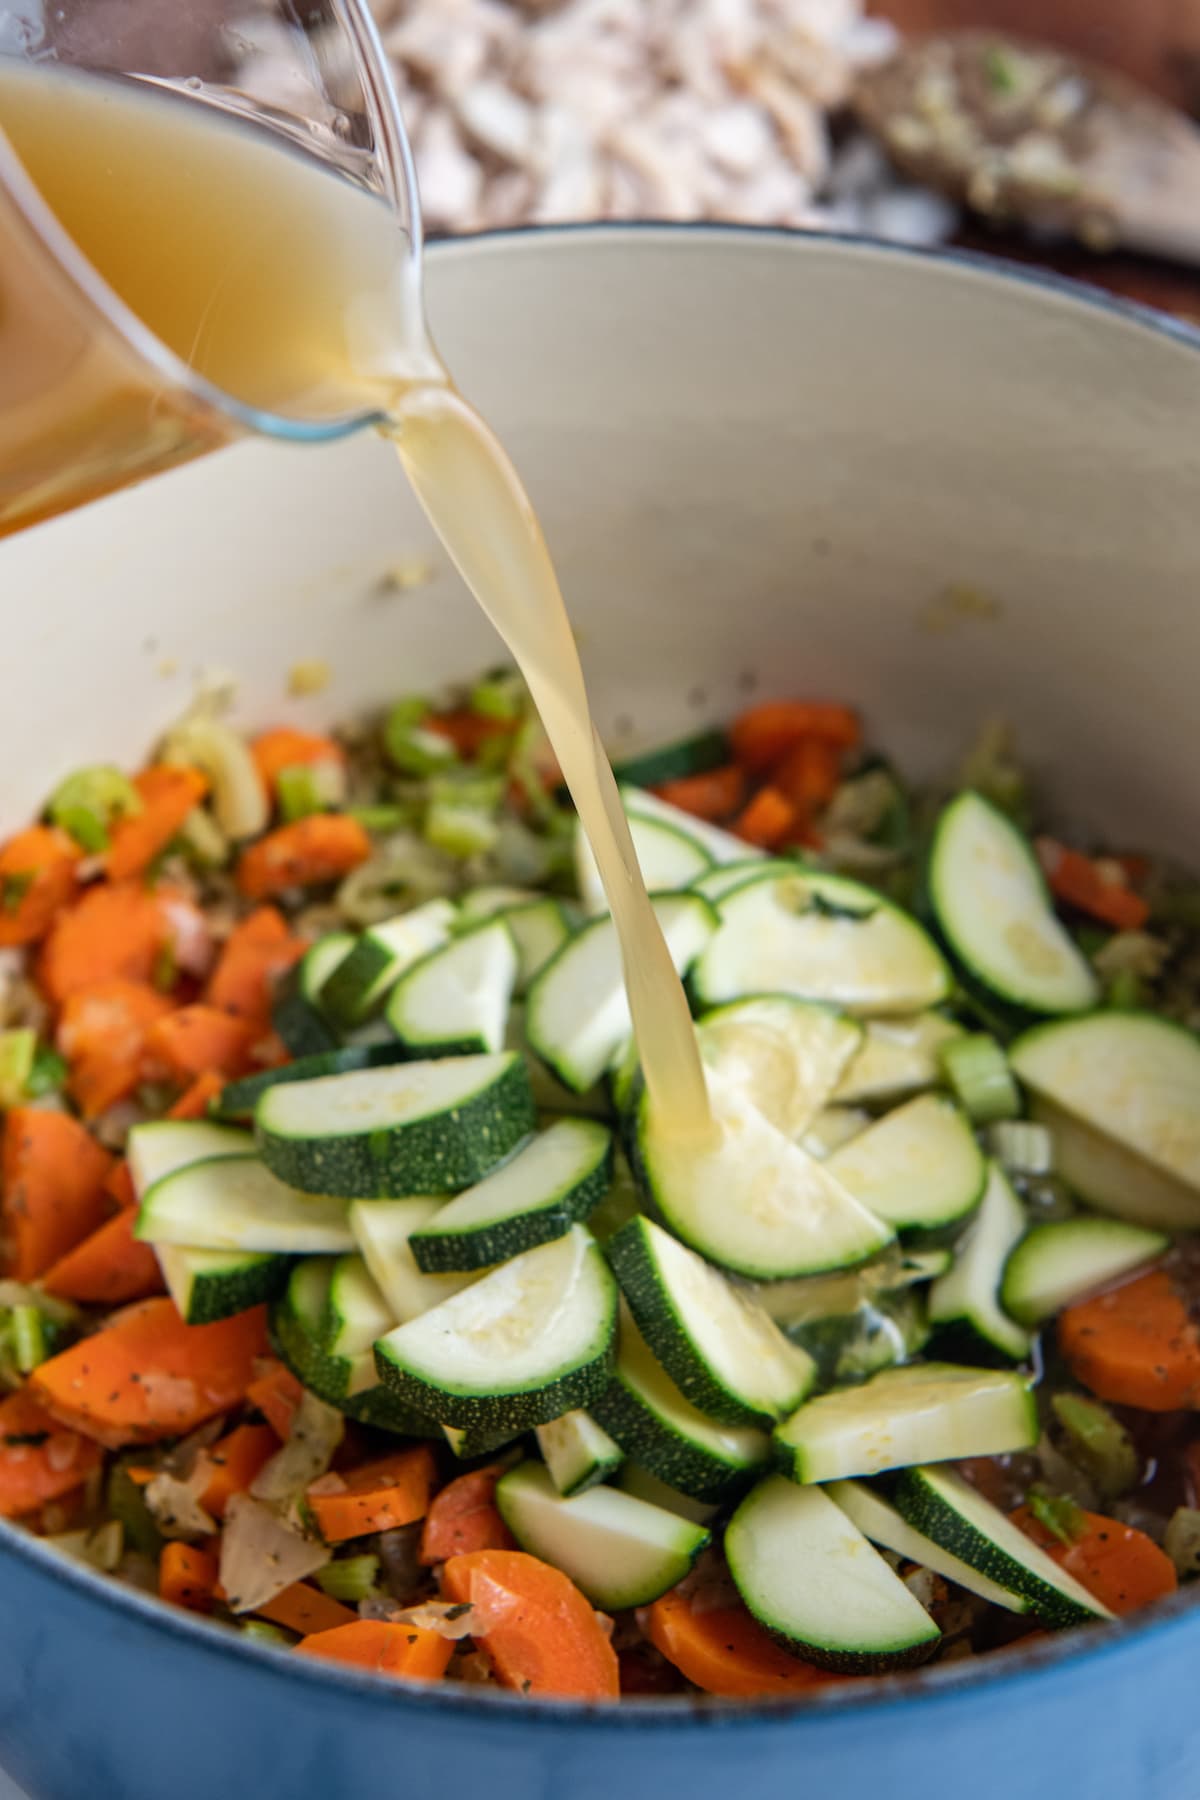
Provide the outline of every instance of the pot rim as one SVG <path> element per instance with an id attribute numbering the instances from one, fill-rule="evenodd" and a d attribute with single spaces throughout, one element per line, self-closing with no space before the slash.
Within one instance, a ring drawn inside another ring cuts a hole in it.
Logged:
<path id="1" fill-rule="evenodd" d="M 1185 1588 L 1141 1614 L 1052 1636 L 1030 1646 L 913 1671 L 857 1679 L 799 1696 L 749 1700 L 641 1698 L 634 1704 L 585 1705 L 571 1700 L 519 1699 L 498 1688 L 457 1684 L 419 1686 L 382 1675 L 293 1656 L 290 1651 L 243 1637 L 70 1559 L 8 1520 L 0 1518 L 0 1552 L 24 1559 L 52 1578 L 150 1628 L 167 1640 L 181 1638 L 204 1657 L 243 1658 L 317 1690 L 338 1689 L 409 1718 L 423 1713 L 432 1722 L 472 1716 L 495 1730 L 523 1730 L 534 1721 L 540 1730 L 666 1732 L 798 1727 L 837 1715 L 881 1717 L 902 1706 L 934 1709 L 972 1693 L 1002 1691 L 1007 1696 L 1059 1667 L 1088 1673 L 1103 1659 L 1129 1657 L 1144 1640 L 1196 1635 L 1197 1596 Z M 971 250 L 904 245 L 860 234 L 702 221 L 684 222 L 646 220 L 509 227 L 431 240 L 426 252 L 439 262 L 507 246 L 580 239 L 625 244 L 638 240 L 711 239 L 718 243 L 774 244 L 788 254 L 818 251 L 943 270 L 1061 304 L 1066 309 L 1129 327 L 1191 352 L 1200 352 L 1200 328 L 1138 302 L 1056 273 Z"/>

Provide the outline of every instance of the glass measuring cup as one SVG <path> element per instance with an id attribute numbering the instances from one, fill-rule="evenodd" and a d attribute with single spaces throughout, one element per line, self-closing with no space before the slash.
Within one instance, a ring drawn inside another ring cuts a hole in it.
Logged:
<path id="1" fill-rule="evenodd" d="M 4 74 L 12 84 L 85 76 L 125 95 L 170 102 L 198 121 L 197 106 L 224 113 L 235 128 L 296 152 L 389 208 L 385 277 L 395 314 L 395 346 L 423 343 L 420 294 L 421 227 L 414 171 L 391 74 L 364 0 L 155 0 L 13 0 L 0 7 L 0 536 L 252 432 L 309 442 L 335 438 L 379 418 L 382 403 L 369 384 L 329 384 L 271 404 L 216 383 L 151 329 L 66 230 L 17 149 L 17 115 L 11 104 L 6 136 Z M 72 157 L 96 153 L 87 140 L 69 144 Z M 147 240 L 146 258 L 160 250 Z"/>

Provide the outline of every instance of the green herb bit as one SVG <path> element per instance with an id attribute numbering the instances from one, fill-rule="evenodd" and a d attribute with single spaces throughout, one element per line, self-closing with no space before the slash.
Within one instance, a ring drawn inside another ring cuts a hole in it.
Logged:
<path id="1" fill-rule="evenodd" d="M 380 1564 L 379 1556 L 364 1554 L 331 1562 L 316 1573 L 315 1580 L 322 1591 L 330 1597 L 349 1604 L 354 1604 L 368 1597 L 376 1587 Z"/>
<path id="2" fill-rule="evenodd" d="M 413 809 L 399 804 L 380 803 L 348 808 L 349 815 L 372 834 L 386 834 L 405 829 L 413 823 Z"/>
<path id="3" fill-rule="evenodd" d="M 290 1633 L 264 1620 L 251 1618 L 239 1621 L 238 1628 L 241 1635 L 253 1641 L 290 1649 L 296 1640 Z"/>
<path id="4" fill-rule="evenodd" d="M 285 821 L 290 823 L 327 810 L 315 769 L 311 765 L 299 764 L 285 767 L 279 771 L 276 782 L 279 803 Z"/>
<path id="5" fill-rule="evenodd" d="M 1069 1393 L 1058 1393 L 1051 1398 L 1051 1410 L 1065 1436 L 1067 1454 L 1089 1477 L 1104 1498 L 1113 1499 L 1131 1490 L 1137 1483 L 1141 1470 L 1140 1461 L 1132 1440 L 1122 1424 L 1105 1405 L 1091 1397 Z"/>
<path id="6" fill-rule="evenodd" d="M 17 913 L 24 898 L 37 878 L 37 870 L 23 870 L 10 872 L 4 876 L 0 885 L 0 904 L 6 913 Z"/>
<path id="7" fill-rule="evenodd" d="M 468 702 L 471 711 L 480 716 L 505 723 L 520 720 L 529 708 L 529 697 L 522 678 L 515 670 L 504 669 L 492 672 L 475 685 L 470 692 Z"/>
<path id="8" fill-rule="evenodd" d="M 76 772 L 66 778 L 51 796 L 47 809 L 52 822 L 68 833 L 88 853 L 96 854 L 108 848 L 110 826 L 117 819 L 133 815 L 141 810 L 142 802 L 135 786 L 121 771 L 110 765 L 97 765 Z"/>
<path id="9" fill-rule="evenodd" d="M 37 1048 L 37 1034 L 31 1029 L 15 1029 L 0 1033 L 0 1107 L 8 1109 L 19 1105 L 29 1092 L 29 1081 L 34 1065 Z"/>
<path id="10" fill-rule="evenodd" d="M 128 1463 L 118 1462 L 111 1467 L 107 1483 L 106 1498 L 107 1510 L 113 1518 L 120 1521 L 127 1542 L 132 1548 L 149 1557 L 158 1557 L 163 1541 L 156 1523 L 145 1502 L 142 1488 L 131 1479 Z"/>
<path id="11" fill-rule="evenodd" d="M 61 1091 L 65 1085 L 68 1069 L 65 1059 L 48 1045 L 38 1044 L 35 1050 L 32 1065 L 25 1084 L 26 1097 L 38 1098 Z"/>
<path id="12" fill-rule="evenodd" d="M 1010 53 L 1001 44 L 990 44 L 985 48 L 982 59 L 984 72 L 989 88 L 996 94 L 1012 94 L 1018 91 L 1020 86 L 1017 67 Z"/>
<path id="13" fill-rule="evenodd" d="M 1029 1507 L 1034 1516 L 1058 1541 L 1068 1546 L 1078 1542 L 1087 1534 L 1088 1526 L 1083 1509 L 1067 1496 L 1054 1496 L 1041 1489 L 1034 1489 L 1029 1495 Z"/>
<path id="14" fill-rule="evenodd" d="M 35 1305 L 20 1305 L 12 1308 L 12 1333 L 15 1363 L 21 1374 L 29 1374 L 46 1359 L 46 1347 L 42 1315 Z"/>

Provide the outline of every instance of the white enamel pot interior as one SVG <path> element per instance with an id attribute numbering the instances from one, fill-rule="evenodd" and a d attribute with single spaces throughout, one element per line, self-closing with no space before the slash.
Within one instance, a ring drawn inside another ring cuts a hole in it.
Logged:
<path id="1" fill-rule="evenodd" d="M 917 774 L 949 764 L 985 717 L 1002 713 L 1061 812 L 1124 843 L 1188 853 L 1200 838 L 1200 792 L 1190 746 L 1200 662 L 1200 339 L 1098 299 L 982 266 L 845 241 L 715 229 L 611 229 L 491 238 L 437 248 L 429 260 L 429 315 L 450 365 L 508 442 L 542 515 L 572 609 L 602 731 L 619 750 L 729 715 L 752 695 L 805 694 L 854 701 L 878 744 Z M 1068 1646 L 861 1688 L 782 1714 L 636 1709 L 617 1718 L 491 1704 L 465 1691 L 409 1699 L 370 1681 L 296 1668 L 51 1563 L 4 1527 L 0 1547 L 11 1605 L 0 1609 L 0 1753 L 39 1797 L 296 1793 L 272 1779 L 272 1743 L 293 1772 L 326 1770 L 320 1792 L 433 1795 L 458 1777 L 512 1793 L 651 1794 L 681 1782 L 699 1800 L 753 1783 L 759 1794 L 922 1800 L 945 1779 L 968 1779 L 973 1798 L 1186 1800 L 1200 1753 L 1191 1683 L 1200 1627 L 1184 1596 L 1162 1615 Z M 0 829 L 15 827 L 69 768 L 99 759 L 135 762 L 208 673 L 233 674 L 247 723 L 336 719 L 489 664 L 498 646 L 437 552 L 384 442 L 364 439 L 327 449 L 243 446 L 0 545 L 6 637 L 0 731 Z M 155 1723 L 123 1761 L 120 1700 L 146 1678 L 155 1686 Z M 302 702 L 288 697 L 288 670 L 316 659 L 329 665 L 329 687 Z M 212 1704 L 236 1711 L 237 1755 L 205 1723 Z M 101 1662 L 80 1662 L 79 1635 L 111 1640 Z M 83 1781 L 83 1755 L 99 1755 L 97 1786 Z"/>

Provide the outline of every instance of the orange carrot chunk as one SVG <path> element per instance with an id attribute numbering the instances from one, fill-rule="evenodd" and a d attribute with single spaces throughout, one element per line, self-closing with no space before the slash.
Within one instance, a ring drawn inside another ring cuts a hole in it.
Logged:
<path id="1" fill-rule="evenodd" d="M 230 1499 L 236 1494 L 245 1492 L 261 1469 L 279 1447 L 279 1439 L 269 1425 L 246 1424 L 238 1427 L 218 1441 L 207 1453 L 207 1465 L 212 1473 L 200 1497 L 201 1506 L 215 1518 L 223 1518 Z"/>
<path id="2" fill-rule="evenodd" d="M 59 912 L 74 898 L 77 885 L 76 869 L 82 853 L 67 833 L 49 826 L 33 826 L 17 834 L 0 848 L 0 948 L 34 943 L 45 935 Z"/>
<path id="3" fill-rule="evenodd" d="M 39 962 L 39 978 L 51 1001 L 61 1004 L 75 991 L 115 977 L 152 985 L 172 959 L 175 934 L 180 923 L 191 924 L 191 913 L 202 927 L 202 917 L 181 898 L 165 890 L 151 891 L 138 881 L 111 885 L 102 883 L 87 890 L 75 906 L 60 914 L 47 937 Z"/>
<path id="4" fill-rule="evenodd" d="M 237 864 L 236 879 L 239 889 L 251 899 L 265 898 L 292 889 L 333 882 L 366 861 L 372 848 L 368 834 L 358 822 L 346 815 L 316 814 L 278 828 L 245 850 Z"/>
<path id="5" fill-rule="evenodd" d="M 260 907 L 234 928 L 224 946 L 205 993 L 208 1004 L 267 1030 L 277 981 L 305 951 L 305 942 L 292 936 L 282 915 L 273 907 Z"/>
<path id="6" fill-rule="evenodd" d="M 1067 1307 L 1058 1318 L 1058 1334 L 1062 1354 L 1077 1380 L 1101 1399 L 1154 1412 L 1200 1407 L 1200 1333 L 1166 1271 L 1158 1268 L 1102 1294 Z"/>
<path id="7" fill-rule="evenodd" d="M 1075 1508 L 1079 1528 L 1068 1543 L 1055 1534 L 1025 1505 L 1011 1515 L 1014 1522 L 1095 1598 L 1117 1615 L 1133 1612 L 1175 1591 L 1179 1581 L 1173 1564 L 1164 1551 L 1145 1533 L 1110 1517 Z"/>
<path id="8" fill-rule="evenodd" d="M 1149 918 L 1149 906 L 1143 898 L 1129 888 L 1124 867 L 1115 858 L 1097 862 L 1049 837 L 1039 837 L 1036 843 L 1037 854 L 1047 881 L 1055 898 L 1084 912 L 1117 930 L 1138 930 Z"/>
<path id="9" fill-rule="evenodd" d="M 147 1046 L 154 1026 L 172 1011 L 173 1002 L 146 983 L 115 977 L 73 991 L 64 1003 L 56 1040 L 68 1063 L 68 1090 L 87 1119 L 94 1119 L 134 1091 L 146 1073 Z"/>
<path id="10" fill-rule="evenodd" d="M 95 1443 L 58 1423 L 26 1388 L 0 1400 L 0 1517 L 22 1517 L 48 1502 L 62 1498 L 82 1483 L 101 1463 L 101 1451 Z"/>
<path id="11" fill-rule="evenodd" d="M 562 1572 L 523 1552 L 488 1549 L 454 1557 L 443 1566 L 442 1585 L 449 1600 L 473 1606 L 472 1635 L 490 1656 L 498 1679 L 506 1686 L 530 1695 L 552 1694 L 589 1700 L 616 1699 L 619 1694 L 619 1667 L 608 1634 L 586 1598 Z"/>
<path id="12" fill-rule="evenodd" d="M 804 814 L 823 809 L 833 797 L 840 780 L 840 757 L 838 747 L 825 739 L 805 738 L 796 743 L 782 758 L 771 774 L 771 784 L 785 795 Z"/>
<path id="13" fill-rule="evenodd" d="M 202 1119 L 208 1115 L 210 1102 L 221 1093 L 226 1083 L 226 1077 L 218 1071 L 207 1070 L 198 1074 L 195 1078 L 169 1109 L 167 1117 L 176 1120 L 193 1120 Z"/>
<path id="14" fill-rule="evenodd" d="M 422 720 L 422 728 L 445 738 L 453 744 L 460 759 L 473 760 L 488 742 L 499 737 L 512 736 L 516 728 L 516 721 L 495 719 L 464 708 L 437 713 L 431 713 Z"/>
<path id="15" fill-rule="evenodd" d="M 3 1216 L 8 1248 L 8 1274 L 23 1282 L 37 1278 L 102 1225 L 110 1211 L 104 1186 L 114 1161 L 79 1123 L 66 1114 L 27 1107 L 12 1108 L 5 1119 L 2 1156 L 3 1174 Z"/>
<path id="16" fill-rule="evenodd" d="M 415 1626 L 376 1620 L 359 1620 L 308 1636 L 296 1647 L 299 1653 L 398 1677 L 419 1680 L 440 1680 L 454 1651 L 454 1641 L 437 1632 Z"/>
<path id="17" fill-rule="evenodd" d="M 190 813 L 203 799 L 208 790 L 208 779 L 196 768 L 153 765 L 132 778 L 141 803 L 140 810 L 117 819 L 110 828 L 110 843 L 105 858 L 105 866 L 110 879 L 118 881 L 141 875 L 177 834 Z"/>
<path id="18" fill-rule="evenodd" d="M 305 1582 L 297 1582 L 286 1588 L 255 1610 L 257 1615 L 302 1636 L 329 1631 L 356 1621 L 358 1616 L 352 1609 Z"/>
<path id="19" fill-rule="evenodd" d="M 746 780 L 744 771 L 736 765 L 731 764 L 702 773 L 677 779 L 659 785 L 654 791 L 661 799 L 696 817 L 712 822 L 723 821 L 739 810 L 745 798 Z"/>
<path id="20" fill-rule="evenodd" d="M 123 1209 L 137 1204 L 137 1198 L 128 1164 L 124 1159 L 113 1164 L 105 1180 L 105 1191 L 114 1202 L 118 1209 Z"/>
<path id="21" fill-rule="evenodd" d="M 212 1609 L 218 1577 L 218 1565 L 215 1556 L 205 1549 L 178 1541 L 171 1541 L 165 1544 L 160 1555 L 158 1589 L 160 1598 L 170 1603 L 196 1612 L 207 1613 Z"/>
<path id="22" fill-rule="evenodd" d="M 272 796 L 276 796 L 279 774 L 288 767 L 332 765 L 341 768 L 345 763 L 345 752 L 335 740 L 324 735 L 289 727 L 278 727 L 266 731 L 253 740 L 250 746 L 252 756 L 264 786 Z"/>
<path id="23" fill-rule="evenodd" d="M 425 1519 L 419 1554 L 421 1563 L 428 1566 L 444 1562 L 455 1556 L 486 1549 L 515 1549 L 516 1545 L 495 1504 L 495 1488 L 505 1465 L 497 1463 L 453 1478 L 433 1499 Z"/>
<path id="24" fill-rule="evenodd" d="M 804 825 L 804 817 L 790 799 L 774 787 L 768 786 L 759 790 L 734 823 L 733 831 L 749 843 L 768 850 L 775 849 L 793 836 Z"/>
<path id="25" fill-rule="evenodd" d="M 160 1266 L 151 1246 L 133 1237 L 137 1209 L 128 1207 L 55 1262 L 42 1278 L 46 1292 L 78 1303 L 111 1307 L 165 1292 Z"/>
<path id="26" fill-rule="evenodd" d="M 293 1418 L 303 1396 L 303 1388 L 300 1382 L 284 1364 L 270 1358 L 266 1367 L 259 1370 L 246 1389 L 246 1402 L 260 1411 L 282 1442 L 290 1437 Z"/>
<path id="27" fill-rule="evenodd" d="M 323 1538 L 332 1544 L 371 1533 L 401 1527 L 423 1518 L 428 1510 L 436 1469 L 431 1449 L 424 1443 L 362 1465 L 348 1474 L 324 1476 L 308 1489 L 308 1503 Z"/>
<path id="28" fill-rule="evenodd" d="M 230 1077 L 247 1073 L 254 1065 L 252 1050 L 257 1035 L 254 1025 L 211 1006 L 196 1002 L 159 1019 L 149 1031 L 146 1041 L 146 1061 L 154 1074 L 163 1071 L 171 1079 L 186 1082 L 208 1070 L 217 1070 Z"/>
<path id="29" fill-rule="evenodd" d="M 692 1683 L 706 1692 L 733 1697 L 752 1697 L 805 1690 L 839 1678 L 792 1655 L 779 1646 L 743 1606 L 733 1601 L 720 1605 L 693 1604 L 694 1597 L 675 1589 L 660 1597 L 639 1617 L 652 1644 Z"/>
<path id="30" fill-rule="evenodd" d="M 114 1316 L 103 1329 L 41 1365 L 32 1380 L 32 1391 L 59 1420 L 112 1448 L 182 1435 L 241 1402 L 253 1377 L 255 1359 L 267 1353 L 266 1310 L 261 1306 L 212 1324 L 185 1326 L 171 1300 L 155 1298 L 130 1306 Z"/>
<path id="31" fill-rule="evenodd" d="M 734 722 L 729 734 L 735 760 L 750 772 L 762 774 L 773 767 L 796 743 L 808 738 L 819 739 L 840 748 L 852 748 L 860 742 L 862 729 L 853 709 L 834 703 L 791 701 L 763 702 L 747 711 Z"/>

